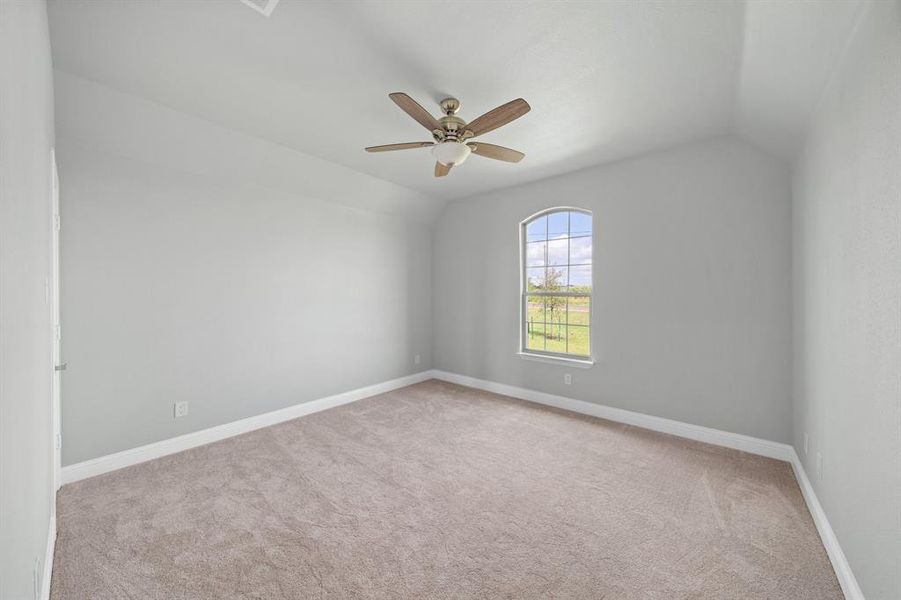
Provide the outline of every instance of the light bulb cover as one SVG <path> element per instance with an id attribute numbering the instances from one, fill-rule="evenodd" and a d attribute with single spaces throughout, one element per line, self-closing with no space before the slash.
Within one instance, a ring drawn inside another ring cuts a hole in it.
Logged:
<path id="1" fill-rule="evenodd" d="M 455 141 L 446 141 L 435 145 L 432 149 L 432 153 L 438 162 L 446 166 L 458 166 L 464 162 L 471 153 L 471 149 L 466 144 Z"/>

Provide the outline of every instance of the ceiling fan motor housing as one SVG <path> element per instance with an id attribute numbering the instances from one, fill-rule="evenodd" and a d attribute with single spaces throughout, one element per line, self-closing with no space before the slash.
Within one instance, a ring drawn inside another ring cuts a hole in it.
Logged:
<path id="1" fill-rule="evenodd" d="M 454 115 L 447 115 L 439 119 L 439 122 L 447 138 L 457 138 L 461 137 L 467 124 L 463 119 Z"/>

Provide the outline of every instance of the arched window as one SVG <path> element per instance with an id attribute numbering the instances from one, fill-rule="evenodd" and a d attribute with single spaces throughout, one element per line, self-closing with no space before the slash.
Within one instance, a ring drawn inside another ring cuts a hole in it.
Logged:
<path id="1" fill-rule="evenodd" d="M 592 237 L 592 216 L 589 211 L 572 208 L 554 208 L 534 215 L 521 224 L 522 264 L 521 314 L 522 318 L 521 351 L 528 354 L 538 354 L 582 360 L 591 358 Z"/>

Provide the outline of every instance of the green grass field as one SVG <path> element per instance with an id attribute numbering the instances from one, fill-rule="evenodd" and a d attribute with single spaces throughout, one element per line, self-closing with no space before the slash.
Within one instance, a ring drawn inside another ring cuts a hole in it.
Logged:
<path id="1" fill-rule="evenodd" d="M 590 356 L 589 328 L 590 324 L 590 305 L 588 297 L 532 297 L 528 305 L 527 349 L 573 354 L 583 356 Z"/>

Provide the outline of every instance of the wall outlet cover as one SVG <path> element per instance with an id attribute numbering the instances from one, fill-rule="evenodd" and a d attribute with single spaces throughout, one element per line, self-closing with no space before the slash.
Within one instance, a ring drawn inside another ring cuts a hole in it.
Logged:
<path id="1" fill-rule="evenodd" d="M 188 415 L 188 403 L 189 402 L 185 401 L 175 403 L 174 408 L 174 417 L 177 418 L 183 417 Z"/>
<path id="2" fill-rule="evenodd" d="M 572 383 L 572 375 L 568 373 L 567 373 L 565 374 L 564 375 L 564 384 L 569 385 L 573 384 Z"/>
<path id="3" fill-rule="evenodd" d="M 414 363 L 415 365 L 419 365 L 421 362 L 421 356 L 418 354 L 417 353 L 414 357 Z"/>

